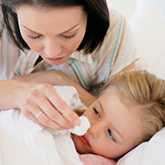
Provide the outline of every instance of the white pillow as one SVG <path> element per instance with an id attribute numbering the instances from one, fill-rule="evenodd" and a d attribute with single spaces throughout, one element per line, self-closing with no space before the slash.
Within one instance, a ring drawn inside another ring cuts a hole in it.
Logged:
<path id="1" fill-rule="evenodd" d="M 141 144 L 127 154 L 123 157 L 117 162 L 117 165 L 164 165 L 165 163 L 165 157 L 164 153 L 165 147 L 165 128 L 162 129 L 162 130 L 157 133 L 147 142 Z"/>

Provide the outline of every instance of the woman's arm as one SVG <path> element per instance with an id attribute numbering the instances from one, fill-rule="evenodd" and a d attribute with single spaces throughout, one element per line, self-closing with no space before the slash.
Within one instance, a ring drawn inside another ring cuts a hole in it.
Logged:
<path id="1" fill-rule="evenodd" d="M 79 118 L 77 114 L 73 111 L 71 107 L 66 104 L 59 96 L 53 86 L 56 85 L 69 85 L 73 86 L 79 91 L 80 97 L 87 105 L 96 99 L 76 83 L 70 79 L 61 72 L 49 71 L 40 72 L 34 73 L 28 75 L 16 77 L 11 80 L 0 81 L 0 88 L 1 92 L 0 97 L 0 109 L 13 108 L 17 108 L 28 118 L 40 124 L 45 127 L 50 128 L 54 130 L 68 129 L 73 127 L 79 123 Z"/>
<path id="2" fill-rule="evenodd" d="M 39 123 L 45 127 L 51 128 L 57 130 L 71 128 L 79 123 L 79 118 L 76 113 L 72 111 L 70 107 L 59 97 L 54 88 L 53 85 L 71 85 L 75 87 L 78 91 L 80 95 L 80 97 L 87 105 L 96 99 L 76 83 L 72 80 L 71 80 L 61 72 L 49 71 L 44 72 L 40 72 L 18 77 L 13 78 L 13 80 L 8 80 L 0 81 L 0 109 L 16 108 L 20 109 L 23 114 L 29 118 Z"/>
<path id="3" fill-rule="evenodd" d="M 41 71 L 43 72 L 38 72 L 23 76 L 13 78 L 16 80 L 19 80 L 21 82 L 27 83 L 27 82 L 40 84 L 43 83 L 55 85 L 69 85 L 75 87 L 78 92 L 80 96 L 80 98 L 87 106 L 93 102 L 96 98 L 82 87 L 76 82 L 75 81 L 71 79 L 66 75 L 62 72 L 58 71 Z"/>
<path id="4" fill-rule="evenodd" d="M 22 91 L 26 88 L 27 84 L 23 82 L 21 82 L 17 80 L 1 80 L 0 83 L 0 107 L 1 111 L 2 109 L 17 108 L 18 108 L 19 101 L 21 96 L 21 91 Z"/>

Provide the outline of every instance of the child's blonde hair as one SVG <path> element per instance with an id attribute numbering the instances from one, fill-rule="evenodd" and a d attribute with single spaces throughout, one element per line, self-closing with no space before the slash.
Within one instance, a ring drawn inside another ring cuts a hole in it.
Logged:
<path id="1" fill-rule="evenodd" d="M 158 131 L 164 126 L 165 126 L 165 80 L 162 80 L 156 77 L 156 76 L 145 71 L 132 71 L 128 72 L 124 72 L 114 77 L 109 84 L 111 87 L 114 86 L 120 94 L 129 101 L 141 106 L 144 112 L 142 116 L 142 121 L 144 121 L 144 128 L 146 132 L 146 137 L 142 140 L 146 140 L 149 139 L 152 135 Z"/>

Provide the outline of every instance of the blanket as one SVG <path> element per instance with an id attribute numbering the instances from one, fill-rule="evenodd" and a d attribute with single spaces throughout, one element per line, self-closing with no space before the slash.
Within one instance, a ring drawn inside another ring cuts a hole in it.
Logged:
<path id="1" fill-rule="evenodd" d="M 69 132 L 67 132 L 64 134 L 54 134 L 43 128 L 36 123 L 29 120 L 22 115 L 17 110 L 11 109 L 12 110 L 4 111 L 0 112 L 0 165 L 58 165 L 82 165 L 82 163 L 77 152 L 75 148 Z M 73 88 L 67 89 L 68 92 L 66 92 L 66 87 L 59 90 L 62 92 L 63 98 L 67 103 L 71 102 L 70 105 L 75 106 L 77 102 L 81 105 L 79 100 L 77 101 L 78 97 Z"/>

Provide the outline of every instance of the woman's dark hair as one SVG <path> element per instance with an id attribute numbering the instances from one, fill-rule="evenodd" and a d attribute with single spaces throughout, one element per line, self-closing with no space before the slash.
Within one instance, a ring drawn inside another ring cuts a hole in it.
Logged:
<path id="1" fill-rule="evenodd" d="M 78 50 L 82 50 L 83 49 L 85 53 L 89 53 L 93 52 L 96 48 L 100 47 L 103 41 L 109 26 L 109 14 L 107 5 L 106 0 L 2 0 L 1 4 L 4 21 L 4 23 L 9 34 L 11 38 L 18 47 L 23 50 L 25 49 L 29 49 L 29 47 L 23 39 L 20 32 L 18 22 L 16 11 L 14 10 L 22 5 L 30 5 L 44 7 L 56 7 L 60 6 L 64 7 L 71 6 L 82 6 L 86 12 L 88 17 L 86 33 L 83 40 L 78 49 Z"/>

